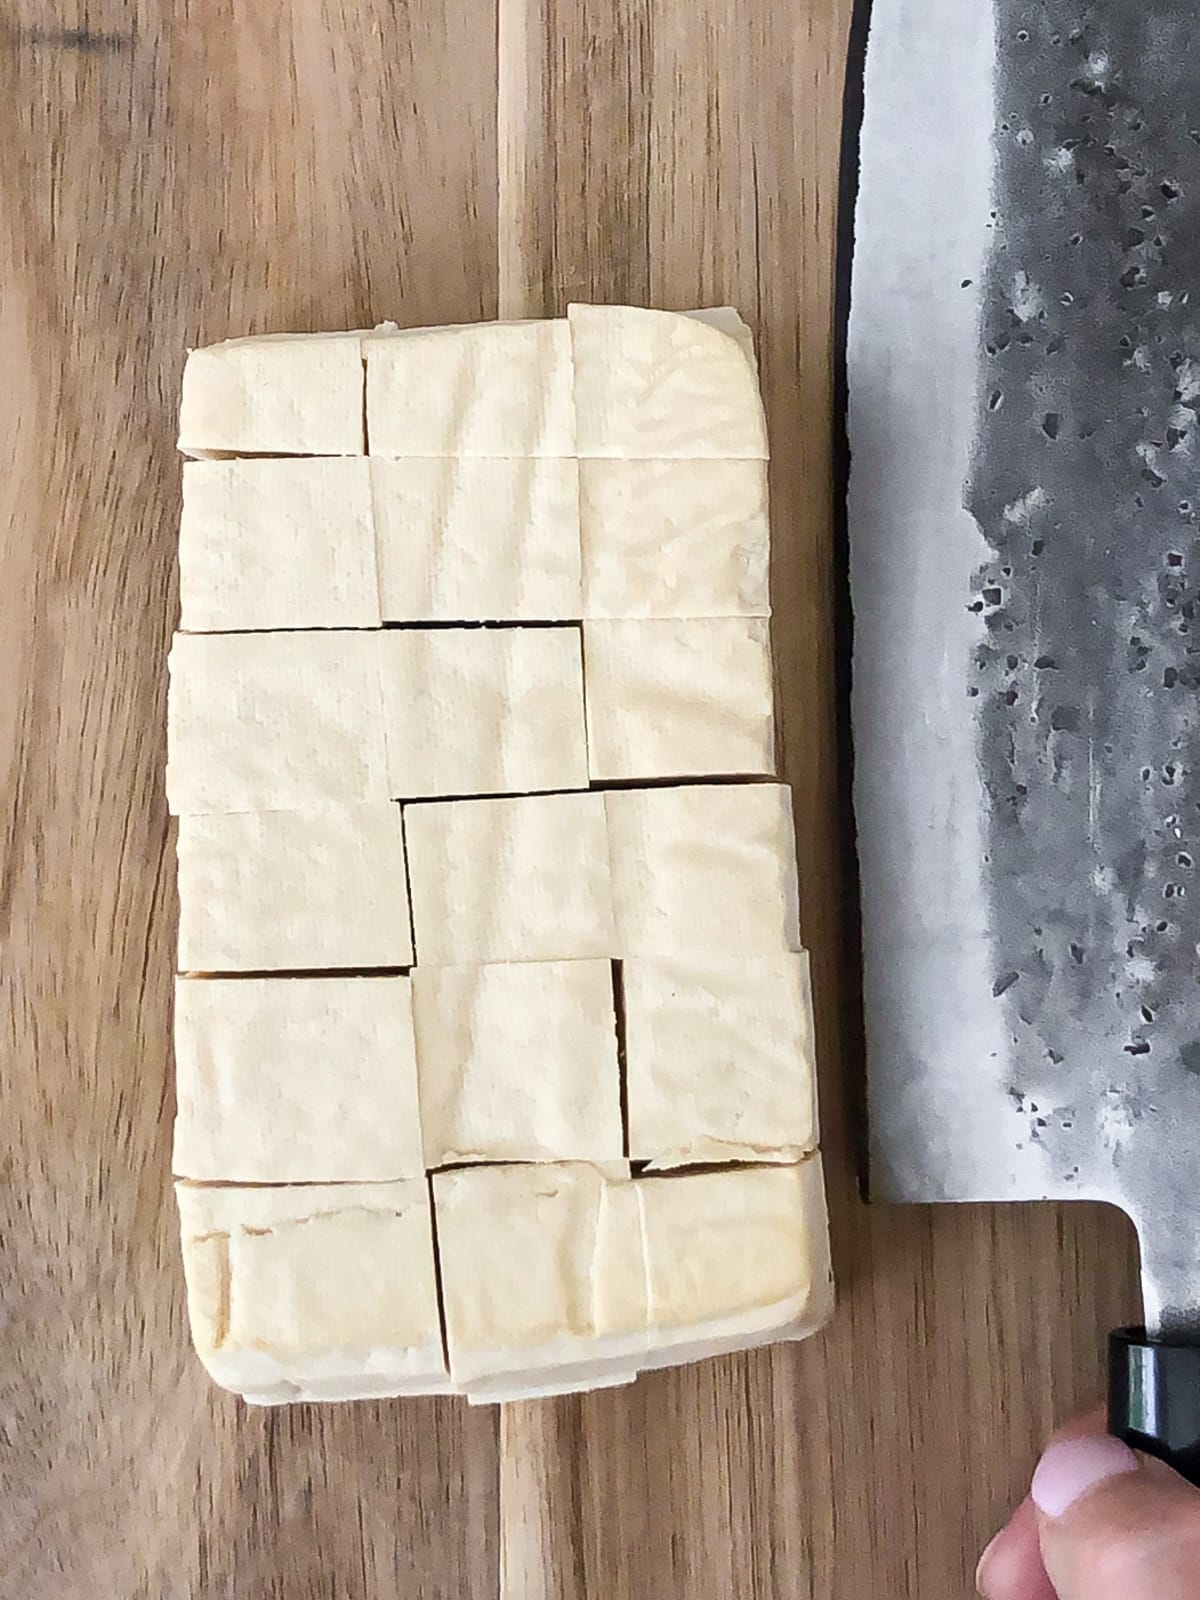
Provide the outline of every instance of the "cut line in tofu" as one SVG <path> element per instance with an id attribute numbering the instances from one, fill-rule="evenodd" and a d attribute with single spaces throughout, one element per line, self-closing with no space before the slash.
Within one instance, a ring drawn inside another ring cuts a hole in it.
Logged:
<path id="1" fill-rule="evenodd" d="M 651 788 L 613 789 L 604 792 L 611 856 L 618 942 L 622 956 L 712 956 L 731 951 L 743 955 L 801 949 L 795 845 L 789 788 L 775 783 L 714 783 Z"/>
<path id="2" fill-rule="evenodd" d="M 473 628 L 389 629 L 378 636 L 389 790 L 394 798 L 479 795 L 581 789 L 588 785 L 581 643 L 578 628 Z"/>
<path id="3" fill-rule="evenodd" d="M 583 628 L 587 710 L 589 775 L 593 781 L 773 775 L 775 770 L 774 701 L 768 624 L 763 618 L 585 621 Z"/>
<path id="4" fill-rule="evenodd" d="M 420 803 L 404 807 L 415 946 L 418 963 L 439 966 L 515 961 L 549 961 L 613 957 L 618 953 L 604 796 L 596 792 Z"/>
<path id="5" fill-rule="evenodd" d="M 370 455 L 388 457 L 572 457 L 576 454 L 570 330 L 564 320 L 480 323 L 448 328 L 410 329 L 378 334 L 365 340 L 367 436 Z"/>
<path id="6" fill-rule="evenodd" d="M 177 1184 L 190 1324 L 197 1353 L 216 1383 L 262 1405 L 305 1399 L 377 1398 L 388 1395 L 445 1393 L 448 1389 L 435 1278 L 429 1191 L 425 1178 L 400 1183 L 258 1189 Z"/>
<path id="7" fill-rule="evenodd" d="M 622 962 L 629 1145 L 632 1160 L 650 1163 L 650 1170 L 723 1162 L 797 1162 L 814 1149 L 817 1141 L 816 1079 L 813 1052 L 811 992 L 808 955 L 780 952 L 751 958 L 717 955 L 705 959 L 669 957 Z"/>
<path id="8" fill-rule="evenodd" d="M 425 1166 L 435 1168 L 470 1162 L 622 1161 L 623 1133 L 611 962 L 604 960 L 415 968 L 412 981 Z"/>
<path id="9" fill-rule="evenodd" d="M 195 1181 L 252 1184 L 290 1184 L 386 1181 L 424 1176 L 410 979 L 391 977 L 176 979 L 175 996 L 176 1115 L 173 1165 L 178 1175 Z"/>
<path id="10" fill-rule="evenodd" d="M 365 454 L 362 334 L 354 333 L 276 334 L 235 339 L 190 351 L 184 367 L 180 408 L 178 449 L 194 457 L 234 455 L 355 456 Z"/>
<path id="11" fill-rule="evenodd" d="M 169 662 L 167 796 L 174 814 L 313 809 L 328 804 L 357 804 L 388 799 L 383 707 L 379 665 L 379 634 L 335 631 L 315 633 L 176 635 Z"/>
<path id="12" fill-rule="evenodd" d="M 578 462 L 563 458 L 372 458 L 370 464 L 382 618 L 387 622 L 574 621 L 582 615 Z"/>
<path id="13" fill-rule="evenodd" d="M 640 618 L 764 616 L 770 615 L 767 463 L 759 460 L 636 460 L 592 459 L 579 462 L 579 509 L 584 618 Z"/>
<path id="14" fill-rule="evenodd" d="M 179 967 L 193 973 L 346 970 L 411 967 L 413 950 L 400 806 L 386 802 L 375 805 L 324 808 L 313 812 L 253 812 L 181 817 L 178 824 Z"/>
<path id="15" fill-rule="evenodd" d="M 575 380 L 578 456 L 626 459 L 766 459 L 768 452 L 765 419 L 756 375 L 740 342 L 707 319 L 634 307 L 571 305 L 568 312 Z"/>
<path id="16" fill-rule="evenodd" d="M 183 505 L 179 541 L 181 628 L 191 633 L 283 629 L 378 627 L 382 623 L 369 466 L 365 458 L 326 458 L 190 461 L 183 467 Z"/>

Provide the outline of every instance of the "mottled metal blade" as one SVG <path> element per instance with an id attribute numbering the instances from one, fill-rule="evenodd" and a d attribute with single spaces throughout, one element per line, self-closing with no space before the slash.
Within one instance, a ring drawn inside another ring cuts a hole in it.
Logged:
<path id="1" fill-rule="evenodd" d="M 1200 652 L 1200 84 L 1191 4 L 1117 0 L 875 0 L 867 63 L 848 354 L 851 568 L 855 631 L 853 706 L 875 1196 L 926 1201 L 1082 1197 L 1110 1200 L 1131 1213 L 1141 1232 L 1148 1318 L 1162 1325 L 1190 1322 L 1200 1307 L 1200 1239 Z"/>

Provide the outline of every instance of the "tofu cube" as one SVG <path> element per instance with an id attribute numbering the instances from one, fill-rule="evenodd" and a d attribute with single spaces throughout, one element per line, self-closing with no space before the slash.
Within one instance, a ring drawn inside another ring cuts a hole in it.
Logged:
<path id="1" fill-rule="evenodd" d="M 474 324 L 456 327 L 402 330 L 369 336 L 365 341 L 368 453 L 388 457 L 570 457 L 576 455 L 570 333 L 562 320 Z"/>
<path id="2" fill-rule="evenodd" d="M 818 1135 L 808 955 L 781 952 L 757 957 L 662 958 L 624 962 L 622 969 L 630 1155 L 656 1169 L 711 1162 L 797 1162 L 815 1147 Z"/>
<path id="3" fill-rule="evenodd" d="M 579 462 L 579 508 L 583 585 L 583 616 L 589 618 L 768 616 L 770 612 L 767 463 L 760 460 L 629 460 L 593 459 Z"/>
<path id="4" fill-rule="evenodd" d="M 187 455 L 308 455 L 351 456 L 364 454 L 364 378 L 361 334 L 281 334 L 235 339 L 190 352 L 184 370 L 180 411 L 179 449 Z"/>
<path id="5" fill-rule="evenodd" d="M 378 627 L 382 620 L 376 564 L 369 464 L 363 457 L 195 461 L 184 464 L 179 556 L 182 629 L 192 632 L 226 632 L 242 630 Z"/>
<path id="6" fill-rule="evenodd" d="M 587 787 L 587 757 L 580 634 L 577 628 L 394 629 L 379 635 L 390 795 L 397 798 L 460 796 Z"/>
<path id="7" fill-rule="evenodd" d="M 624 1386 L 633 1382 L 650 1355 L 646 1274 L 640 1207 L 635 1184 L 628 1181 L 629 1170 L 615 1171 L 610 1163 L 599 1199 L 591 1280 L 594 1345 L 580 1353 L 582 1360 L 566 1366 L 556 1364 L 499 1377 L 474 1378 L 463 1386 L 472 1405 L 517 1401 Z"/>
<path id="8" fill-rule="evenodd" d="M 439 966 L 499 962 L 610 958 L 618 954 L 604 797 L 596 792 L 418 804 L 404 808 L 416 954 L 420 964 Z"/>
<path id="9" fill-rule="evenodd" d="M 393 460 L 375 457 L 370 463 L 373 493 L 382 617 L 391 622 L 549 621 L 579 619 L 582 614 L 578 463 L 562 458 L 409 458 Z"/>
<path id="10" fill-rule="evenodd" d="M 636 1369 L 646 1345 L 640 1218 L 628 1204 L 610 1215 L 600 1256 L 602 1199 L 611 1180 L 594 1167 L 578 1164 L 474 1167 L 434 1174 L 433 1184 L 450 1368 L 455 1384 L 499 1394 L 504 1387 L 550 1393 Z M 631 1231 L 622 1238 L 613 1225 L 623 1223 Z M 620 1319 L 632 1309 L 632 1326 L 623 1326 Z"/>
<path id="11" fill-rule="evenodd" d="M 395 1180 L 424 1174 L 410 986 L 408 977 L 177 979 L 175 1029 L 177 1108 L 173 1165 L 178 1176 L 198 1181 L 276 1184 Z"/>
<path id="12" fill-rule="evenodd" d="M 768 624 L 764 619 L 735 617 L 718 619 L 589 621 L 584 624 L 589 770 L 592 780 L 771 775 L 775 770 L 773 692 Z"/>
<path id="13" fill-rule="evenodd" d="M 781 784 L 728 784 L 614 790 L 604 795 L 609 830 L 618 943 L 625 957 L 742 955 L 801 949 L 795 847 L 789 790 Z"/>
<path id="14" fill-rule="evenodd" d="M 650 1352 L 644 1364 L 649 1367 L 668 1366 L 768 1343 L 805 1338 L 825 1324 L 834 1307 L 826 1209 L 820 1158 L 814 1155 L 800 1164 L 642 1178 L 637 1181 L 645 1244 Z"/>
<path id="15" fill-rule="evenodd" d="M 259 1404 L 446 1392 L 448 1387 L 436 1286 L 431 1207 L 426 1179 L 394 1183 L 258 1189 L 177 1186 L 190 1323 L 198 1356 L 217 1383 Z"/>
<path id="16" fill-rule="evenodd" d="M 328 804 L 354 804 L 388 799 L 378 634 L 350 632 L 176 636 L 170 658 L 167 791 L 171 812 L 182 815 L 261 810 L 304 810 Z"/>
<path id="17" fill-rule="evenodd" d="M 252 812 L 180 817 L 178 830 L 179 966 L 185 972 L 230 973 L 411 966 L 413 953 L 400 807 L 389 802 L 375 805 L 328 808 L 311 812 Z"/>
<path id="18" fill-rule="evenodd" d="M 612 966 L 607 960 L 416 968 L 412 977 L 421 1114 L 427 1168 L 470 1162 L 605 1161 L 623 1158 L 623 1141 Z"/>
<path id="19" fill-rule="evenodd" d="M 572 305 L 568 311 L 575 375 L 578 456 L 629 459 L 703 458 L 708 459 L 765 459 L 768 454 L 765 420 L 755 372 L 738 340 L 710 323 L 682 314 L 628 307 Z"/>

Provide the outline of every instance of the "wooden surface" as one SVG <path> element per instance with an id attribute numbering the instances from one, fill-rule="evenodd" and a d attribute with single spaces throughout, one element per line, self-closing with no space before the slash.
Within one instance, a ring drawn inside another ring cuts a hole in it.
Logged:
<path id="1" fill-rule="evenodd" d="M 831 297 L 841 94 L 849 0 L 505 0 L 269 0 L 69 0 L 56 7 L 14 0 L 0 22 L 0 424 L 0 959 L 5 1188 L 0 1226 L 0 1594 L 8 1600 L 296 1599 L 547 1600 L 956 1599 L 1052 1418 L 1096 1396 L 1101 1330 L 1134 1311 L 1130 1229 L 1112 1213 L 1045 1210 L 868 1213 L 857 1201 L 851 1161 L 859 1063 L 848 821 L 839 814 L 832 623 L 836 570 L 831 518 Z M 788 774 L 797 791 L 806 934 L 814 952 L 841 1314 L 813 1343 L 645 1378 L 633 1390 L 491 1413 L 437 1401 L 254 1413 L 213 1390 L 188 1352 L 168 1181 L 168 1019 L 175 893 L 162 788 L 165 650 L 176 609 L 173 551 L 179 492 L 171 419 L 185 345 L 252 330 L 451 320 L 559 311 L 568 297 L 617 297 L 671 307 L 732 300 L 759 329 L 774 442 L 776 632 Z"/>

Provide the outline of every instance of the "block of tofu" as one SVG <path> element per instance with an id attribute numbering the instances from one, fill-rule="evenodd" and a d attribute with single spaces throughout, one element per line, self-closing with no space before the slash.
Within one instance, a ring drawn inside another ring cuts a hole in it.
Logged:
<path id="1" fill-rule="evenodd" d="M 183 468 L 183 505 L 179 543 L 181 627 L 191 632 L 285 629 L 378 627 L 381 621 L 369 465 L 364 457 L 191 461 Z"/>
<path id="2" fill-rule="evenodd" d="M 360 333 L 339 334 L 280 334 L 235 339 L 189 352 L 184 370 L 179 425 L 179 449 L 187 455 L 363 455 L 364 376 Z"/>
<path id="3" fill-rule="evenodd" d="M 404 1182 L 254 1189 L 177 1184 L 190 1324 L 198 1356 L 217 1383 L 261 1404 L 446 1392 L 448 1388 L 436 1288 L 431 1210 L 425 1177 Z"/>
<path id="4" fill-rule="evenodd" d="M 817 1139 L 815 1079 L 808 956 L 783 951 L 747 959 L 737 955 L 626 961 L 621 968 L 626 1037 L 626 1083 L 630 1156 L 657 1169 L 713 1162 L 797 1162 L 815 1147 Z"/>
<path id="5" fill-rule="evenodd" d="M 630 459 L 702 458 L 709 459 L 767 458 L 768 452 L 765 419 L 756 376 L 739 341 L 712 323 L 682 314 L 630 307 L 571 305 L 568 314 L 575 374 L 575 402 L 579 456 Z"/>
<path id="6" fill-rule="evenodd" d="M 582 614 L 580 555 L 579 463 L 566 458 L 371 458 L 371 465 L 382 619 L 392 622 L 549 621 L 578 619 Z"/>
<path id="7" fill-rule="evenodd" d="M 609 832 L 619 952 L 626 957 L 752 954 L 801 949 L 795 845 L 789 789 L 768 783 L 728 784 L 613 790 L 604 795 Z"/>
<path id="8" fill-rule="evenodd" d="M 762 618 L 732 617 L 709 619 L 654 619 L 586 621 L 583 628 L 586 683 L 589 775 L 593 781 L 687 777 L 771 775 L 775 772 L 773 690 L 768 622 Z"/>
<path id="9" fill-rule="evenodd" d="M 622 1159 L 623 1139 L 612 965 L 605 959 L 446 967 L 418 966 L 412 976 L 422 1127 L 427 1168 L 471 1162 L 605 1161 Z"/>
<path id="10" fill-rule="evenodd" d="M 178 826 L 179 966 L 184 972 L 209 973 L 264 972 L 411 966 L 413 953 L 400 806 L 386 802 L 367 806 L 330 807 L 310 812 L 250 812 L 181 817 Z"/>
<path id="11" fill-rule="evenodd" d="M 632 1205 L 622 1208 L 618 1219 L 630 1227 L 628 1238 L 610 1240 L 598 1251 L 603 1194 L 612 1181 L 593 1166 L 567 1164 L 476 1167 L 434 1174 L 433 1184 L 450 1368 L 455 1383 L 465 1387 L 549 1392 L 635 1371 L 646 1346 L 643 1256 L 639 1218 Z M 628 1274 L 630 1283 L 608 1281 L 613 1275 Z"/>
<path id="12" fill-rule="evenodd" d="M 821 1328 L 832 1313 L 833 1297 L 824 1188 L 820 1160 L 815 1154 L 799 1164 L 641 1178 L 635 1186 L 641 1207 L 646 1256 L 650 1352 L 643 1365 L 661 1367 L 773 1342 L 802 1339 Z"/>
<path id="13" fill-rule="evenodd" d="M 178 1176 L 198 1181 L 273 1184 L 395 1180 L 424 1174 L 410 987 L 407 976 L 294 978 L 177 979 L 175 996 L 176 1118 L 173 1168 Z"/>
<path id="14" fill-rule="evenodd" d="M 419 963 L 438 966 L 513 961 L 544 961 L 612 957 L 618 954 L 604 797 L 596 792 L 418 804 L 404 807 L 415 946 Z"/>
<path id="15" fill-rule="evenodd" d="M 583 616 L 592 618 L 769 616 L 769 541 L 767 467 L 762 460 L 632 460 L 592 459 L 579 462 L 579 508 L 583 582 Z"/>
<path id="16" fill-rule="evenodd" d="M 389 790 L 392 797 L 404 799 L 584 788 L 588 779 L 580 634 L 577 628 L 476 628 L 396 629 L 379 634 Z"/>
<path id="17" fill-rule="evenodd" d="M 576 455 L 570 330 L 564 320 L 480 323 L 454 327 L 400 330 L 365 339 L 368 450 L 372 456 L 569 457 Z"/>
<path id="18" fill-rule="evenodd" d="M 171 653 L 168 716 L 167 794 L 171 812 L 181 815 L 239 811 L 309 809 L 329 804 L 353 804 L 388 799 L 378 633 L 332 632 L 176 636 Z"/>

